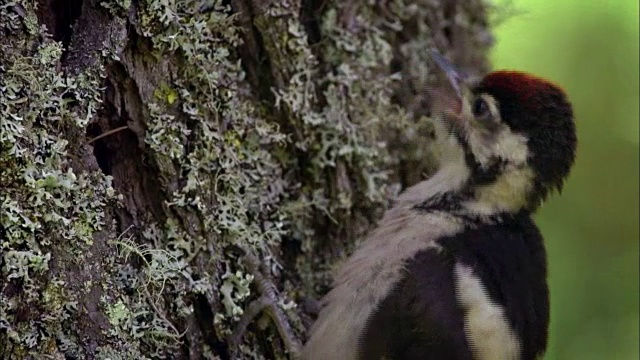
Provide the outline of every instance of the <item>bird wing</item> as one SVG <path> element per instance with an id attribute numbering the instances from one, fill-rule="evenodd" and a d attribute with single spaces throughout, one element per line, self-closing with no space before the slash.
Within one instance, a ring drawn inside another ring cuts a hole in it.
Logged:
<path id="1" fill-rule="evenodd" d="M 395 286 L 381 303 L 374 314 L 369 318 L 359 342 L 360 359 L 422 359 L 457 360 L 472 359 L 464 333 L 464 315 L 462 310 L 456 303 L 454 271 L 455 259 L 446 252 L 439 249 L 427 249 L 417 254 L 408 262 L 403 279 Z"/>

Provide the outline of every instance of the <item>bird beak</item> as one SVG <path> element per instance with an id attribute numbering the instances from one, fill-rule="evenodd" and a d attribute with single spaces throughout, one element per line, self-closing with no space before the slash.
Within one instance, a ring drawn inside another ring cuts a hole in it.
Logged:
<path id="1" fill-rule="evenodd" d="M 464 81 L 465 79 L 457 69 L 435 49 L 431 49 L 430 54 L 432 58 L 438 66 L 442 69 L 449 81 L 451 86 L 455 91 L 458 98 L 462 101 L 462 92 L 460 88 L 460 83 Z"/>
<path id="2" fill-rule="evenodd" d="M 430 54 L 435 63 L 437 64 L 447 77 L 449 84 L 441 89 L 434 91 L 436 96 L 434 101 L 437 103 L 434 105 L 442 110 L 446 118 L 455 125 L 461 125 L 464 121 L 463 116 L 464 98 L 461 86 L 463 86 L 466 79 L 456 68 L 435 49 L 431 49 Z"/>

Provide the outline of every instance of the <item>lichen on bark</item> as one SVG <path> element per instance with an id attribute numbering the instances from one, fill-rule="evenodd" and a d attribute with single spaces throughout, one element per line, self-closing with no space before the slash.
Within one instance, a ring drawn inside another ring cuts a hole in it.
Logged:
<path id="1" fill-rule="evenodd" d="M 227 1 L 75 1 L 82 8 L 70 19 L 53 10 L 57 2 L 43 0 L 35 4 L 19 1 L 0 6 L 1 55 L 0 74 L 2 222 L 0 228 L 0 354 L 10 358 L 52 356 L 62 358 L 228 358 L 228 336 L 248 304 L 257 297 L 254 276 L 229 248 L 240 248 L 257 256 L 279 290 L 278 301 L 300 339 L 304 340 L 308 318 L 297 304 L 303 296 L 317 297 L 324 293 L 331 282 L 331 269 L 374 224 L 397 191 L 427 176 L 436 167 L 430 148 L 429 99 L 424 90 L 434 81 L 426 49 L 437 46 L 470 71 L 484 70 L 484 52 L 489 45 L 482 1 L 397 0 L 372 2 L 307 0 L 263 1 L 237 0 Z M 280 358 L 287 355 L 272 323 L 258 318 L 245 337 L 239 353 L 242 358 Z M 91 23 L 104 27 L 102 32 L 90 27 Z"/>

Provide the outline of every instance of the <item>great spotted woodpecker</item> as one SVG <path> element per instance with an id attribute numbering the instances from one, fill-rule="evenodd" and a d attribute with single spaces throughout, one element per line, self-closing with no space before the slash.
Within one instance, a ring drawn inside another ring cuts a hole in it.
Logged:
<path id="1" fill-rule="evenodd" d="M 405 190 L 378 224 L 338 271 L 332 290 L 321 301 L 322 307 L 302 352 L 303 359 L 313 360 L 368 359 L 497 360 L 534 360 L 544 354 L 547 345 L 549 313 L 546 254 L 541 234 L 531 216 L 551 191 L 561 189 L 574 161 L 577 141 L 571 105 L 562 89 L 546 80 L 517 71 L 496 71 L 473 83 L 460 75 L 443 57 L 434 52 L 433 58 L 443 69 L 449 80 L 448 89 L 434 93 L 437 136 L 442 149 L 442 166 L 431 178 Z"/>

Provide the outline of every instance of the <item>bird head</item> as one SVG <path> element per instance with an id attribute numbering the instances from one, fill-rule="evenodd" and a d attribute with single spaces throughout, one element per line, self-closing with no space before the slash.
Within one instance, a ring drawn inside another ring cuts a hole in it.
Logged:
<path id="1" fill-rule="evenodd" d="M 439 115 L 440 135 L 449 148 L 449 158 L 444 161 L 462 164 L 465 171 L 456 173 L 467 177 L 463 183 L 465 191 L 471 192 L 478 210 L 515 212 L 524 209 L 534 211 L 552 190 L 561 190 L 574 162 L 577 141 L 572 107 L 564 91 L 549 81 L 526 73 L 514 71 L 494 71 L 478 80 L 470 79 L 459 72 L 445 59 L 436 52 L 432 52 L 432 57 L 441 68 L 448 79 L 446 90 L 440 91 L 435 102 L 435 112 Z"/>

